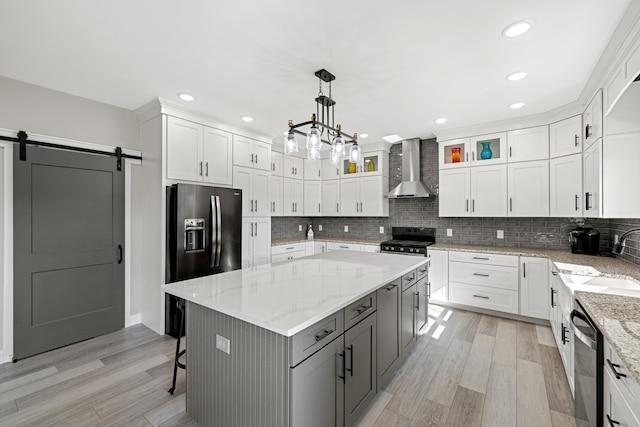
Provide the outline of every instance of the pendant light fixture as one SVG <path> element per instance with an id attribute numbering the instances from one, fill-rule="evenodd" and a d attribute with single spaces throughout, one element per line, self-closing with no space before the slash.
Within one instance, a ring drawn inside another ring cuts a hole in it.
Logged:
<path id="1" fill-rule="evenodd" d="M 357 143 L 357 133 L 352 137 L 343 133 L 340 124 L 335 125 L 334 112 L 334 107 L 336 103 L 332 98 L 331 89 L 331 83 L 336 77 L 326 70 L 322 69 L 314 73 L 319 80 L 319 92 L 316 100 L 316 113 L 311 115 L 311 121 L 295 124 L 290 120 L 288 124 L 290 129 L 285 138 L 285 154 L 298 153 L 296 134 L 306 136 L 307 159 L 311 161 L 320 160 L 323 143 L 331 146 L 329 160 L 332 165 L 338 164 L 342 156 L 346 155 L 346 143 L 353 143 L 349 153 L 349 162 L 356 162 L 360 161 L 360 148 Z M 324 95 L 322 88 L 322 82 L 329 83 L 329 96 Z M 309 130 L 305 133 L 298 129 L 310 125 Z"/>

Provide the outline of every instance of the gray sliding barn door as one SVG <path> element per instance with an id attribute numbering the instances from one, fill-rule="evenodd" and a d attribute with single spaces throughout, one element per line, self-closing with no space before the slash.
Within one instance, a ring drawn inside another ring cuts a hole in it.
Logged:
<path id="1" fill-rule="evenodd" d="M 27 161 L 19 161 L 19 148 L 14 148 L 14 359 L 19 359 L 120 329 L 124 327 L 124 171 L 116 171 L 116 158 L 31 146 L 27 146 Z"/>

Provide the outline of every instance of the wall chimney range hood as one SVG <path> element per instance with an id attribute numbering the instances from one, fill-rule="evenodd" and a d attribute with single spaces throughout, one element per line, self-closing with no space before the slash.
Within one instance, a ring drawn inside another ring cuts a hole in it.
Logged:
<path id="1" fill-rule="evenodd" d="M 402 182 L 391 191 L 388 195 L 389 198 L 426 198 L 431 197 L 433 193 L 420 179 L 420 138 L 416 138 L 402 141 Z"/>

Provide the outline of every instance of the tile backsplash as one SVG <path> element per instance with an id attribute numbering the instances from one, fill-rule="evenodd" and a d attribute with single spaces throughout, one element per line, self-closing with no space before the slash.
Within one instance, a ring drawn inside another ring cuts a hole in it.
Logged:
<path id="1" fill-rule="evenodd" d="M 600 231 L 600 251 L 607 251 L 611 248 L 614 233 L 620 235 L 628 229 L 640 226 L 640 219 L 596 219 L 574 218 L 474 218 L 470 217 L 458 218 L 439 218 L 438 196 L 431 198 L 409 199 L 389 199 L 389 218 L 333 217 L 306 218 L 272 217 L 272 239 L 302 237 L 306 236 L 306 223 L 312 221 L 316 238 L 324 237 L 369 239 L 382 241 L 391 238 L 391 226 L 416 226 L 433 227 L 437 229 L 436 240 L 440 242 L 474 244 L 492 246 L 503 246 L 568 250 L 570 246 L 568 232 L 580 224 L 584 224 Z M 439 179 L 438 166 L 438 146 L 434 138 L 420 141 L 421 153 L 421 178 L 437 196 Z M 401 144 L 396 144 L 391 147 L 389 159 L 389 172 L 390 190 L 402 181 L 402 167 Z M 635 234 L 628 238 L 624 258 L 640 265 L 640 234 Z M 499 240 L 496 236 L 498 230 L 504 230 L 504 238 Z M 446 237 L 447 229 L 452 229 L 452 237 Z M 349 232 L 344 232 L 344 225 L 349 225 Z M 298 231 L 298 225 L 303 225 L 303 232 Z M 379 227 L 384 227 L 384 234 L 379 233 Z M 321 223 L 323 231 L 317 229 Z"/>

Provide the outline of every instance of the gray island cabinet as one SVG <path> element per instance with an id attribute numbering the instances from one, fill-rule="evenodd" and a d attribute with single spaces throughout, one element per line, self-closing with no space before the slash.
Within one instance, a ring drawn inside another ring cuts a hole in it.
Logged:
<path id="1" fill-rule="evenodd" d="M 337 251 L 282 263 L 235 271 L 166 285 L 165 291 L 187 300 L 187 381 L 186 410 L 202 426 L 352 426 L 367 408 L 383 382 L 387 381 L 400 365 L 410 345 L 415 342 L 417 298 L 402 302 L 402 290 L 414 296 L 415 285 L 402 286 L 407 277 L 416 277 L 416 269 L 425 266 L 428 259 L 398 255 Z"/>

